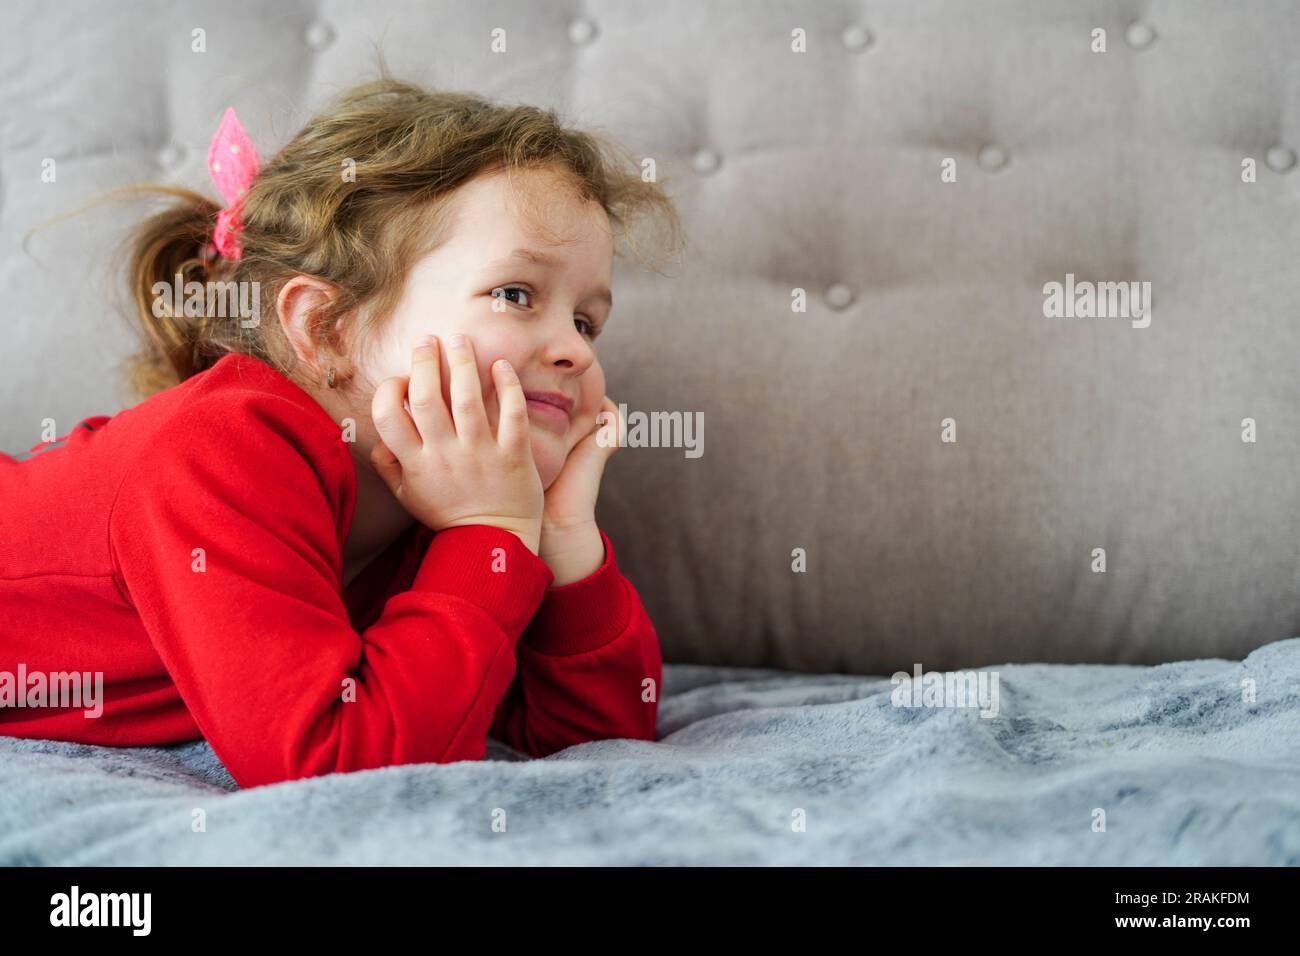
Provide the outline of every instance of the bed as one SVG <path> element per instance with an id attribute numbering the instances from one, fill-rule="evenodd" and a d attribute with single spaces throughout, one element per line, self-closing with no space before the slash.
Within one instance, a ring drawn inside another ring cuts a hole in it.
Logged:
<path id="1" fill-rule="evenodd" d="M 1154 666 L 1015 664 L 983 669 L 998 676 L 998 713 L 983 717 L 976 708 L 895 706 L 901 680 L 685 664 L 666 664 L 657 741 L 607 740 L 576 746 L 542 759 L 527 759 L 492 739 L 485 761 L 399 766 L 240 790 L 203 740 L 163 747 L 121 749 L 0 737 L 0 865 L 976 865 L 1300 865 L 1300 637 L 1263 646 L 1241 661 L 1206 658 Z"/>

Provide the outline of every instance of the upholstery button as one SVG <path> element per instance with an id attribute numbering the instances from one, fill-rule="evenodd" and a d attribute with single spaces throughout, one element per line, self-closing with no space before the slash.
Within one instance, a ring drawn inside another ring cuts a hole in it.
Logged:
<path id="1" fill-rule="evenodd" d="M 589 43 L 595 38 L 597 30 L 593 21 L 584 17 L 579 17 L 570 22 L 568 31 L 571 42 L 576 45 L 581 45 Z"/>
<path id="2" fill-rule="evenodd" d="M 839 311 L 848 307 L 854 300 L 854 293 L 847 285 L 836 283 L 825 290 L 824 297 L 826 303 L 833 309 Z"/>
<path id="3" fill-rule="evenodd" d="M 169 143 L 159 149 L 156 155 L 156 159 L 159 166 L 166 169 L 174 169 L 183 163 L 185 153 L 183 148 L 173 143 Z"/>
<path id="4" fill-rule="evenodd" d="M 1008 163 L 1008 157 L 1005 151 L 997 145 L 987 145 L 980 150 L 977 159 L 978 164 L 983 168 L 990 171 L 998 171 Z"/>
<path id="5" fill-rule="evenodd" d="M 860 25 L 851 25 L 842 32 L 842 41 L 846 48 L 853 52 L 861 52 L 871 45 L 873 38 L 870 32 Z"/>
<path id="6" fill-rule="evenodd" d="M 334 31 L 328 24 L 322 21 L 315 21 L 307 27 L 304 34 L 304 39 L 308 46 L 314 50 L 319 51 L 327 47 L 334 40 Z"/>
<path id="7" fill-rule="evenodd" d="M 1143 49 L 1149 46 L 1155 39 L 1155 33 L 1152 27 L 1141 21 L 1135 21 L 1128 26 L 1125 36 L 1126 41 L 1133 49 Z"/>
<path id="8" fill-rule="evenodd" d="M 1268 149 L 1265 158 L 1267 164 L 1274 172 L 1285 173 L 1295 166 L 1297 157 L 1293 151 L 1279 144 Z"/>
<path id="9" fill-rule="evenodd" d="M 714 172 L 720 166 L 720 157 L 713 151 L 707 148 L 702 148 L 695 153 L 692 160 L 692 164 L 695 170 L 702 174 L 706 174 Z"/>

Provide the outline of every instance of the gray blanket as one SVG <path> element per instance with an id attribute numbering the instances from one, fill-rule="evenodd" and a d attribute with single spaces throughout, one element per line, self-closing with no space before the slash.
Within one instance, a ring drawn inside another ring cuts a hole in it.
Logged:
<path id="1" fill-rule="evenodd" d="M 1104 665 L 1005 665 L 997 668 L 997 715 L 985 718 L 972 706 L 899 706 L 892 679 L 667 664 L 657 742 L 602 741 L 574 747 L 543 760 L 526 760 L 492 740 L 487 761 L 394 767 L 239 790 L 205 743 L 119 749 L 0 737 L 0 864 L 142 865 L 147 864 L 851 864 L 1300 865 L 1300 637 L 1264 646 L 1242 661 L 1196 660 L 1151 667 Z"/>

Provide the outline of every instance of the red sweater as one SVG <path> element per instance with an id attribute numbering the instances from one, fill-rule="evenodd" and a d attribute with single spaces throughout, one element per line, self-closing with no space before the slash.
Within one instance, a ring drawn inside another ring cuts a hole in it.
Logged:
<path id="1" fill-rule="evenodd" d="M 119 746 L 158 745 L 204 737 L 241 787 L 395 764 L 483 759 L 487 733 L 534 757 L 603 737 L 655 739 L 661 657 L 655 631 L 632 585 L 620 574 L 607 536 L 604 565 L 585 579 L 553 589 L 551 570 L 512 533 L 480 524 L 434 533 L 417 522 L 344 589 L 342 553 L 352 520 L 357 486 L 355 466 L 338 424 L 302 389 L 259 359 L 227 354 L 211 368 L 116 415 L 89 418 L 24 462 L 0 455 L 0 677 L 13 689 L 20 673 L 103 672 L 103 711 L 91 718 L 84 707 L 0 707 L 0 734 Z"/>

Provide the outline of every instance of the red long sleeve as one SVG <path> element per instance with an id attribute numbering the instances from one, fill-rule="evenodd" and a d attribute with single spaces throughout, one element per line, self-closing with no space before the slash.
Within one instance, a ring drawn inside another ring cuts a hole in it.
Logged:
<path id="1" fill-rule="evenodd" d="M 482 759 L 489 722 L 514 673 L 514 647 L 553 576 L 544 563 L 509 532 L 484 526 L 449 529 L 434 536 L 409 589 L 390 598 L 378 620 L 360 635 L 351 626 L 339 592 L 340 538 L 320 476 L 292 439 L 297 409 L 276 397 L 253 398 L 237 419 L 199 402 L 169 422 L 156 439 L 177 449 L 162 470 L 143 460 L 125 479 L 109 521 L 110 544 L 126 591 L 196 724 L 240 786 L 403 763 Z M 348 454 L 322 434 L 318 454 Z M 183 439 L 189 429 L 202 429 L 204 443 Z"/>
<path id="2" fill-rule="evenodd" d="M 548 590 L 553 572 L 512 534 L 483 525 L 433 532 L 416 525 L 343 589 L 343 554 L 355 508 L 356 468 L 335 422 L 308 394 L 257 358 L 231 354 L 208 370 L 113 417 L 95 416 L 25 461 L 0 466 L 0 672 L 74 672 L 104 683 L 98 712 L 68 704 L 0 706 L 0 734 L 118 746 L 158 745 L 205 737 L 242 787 L 409 762 L 444 762 L 485 757 L 487 733 L 538 757 L 574 744 L 615 736 L 654 740 L 661 667 L 658 640 L 632 585 L 619 573 L 608 537 L 603 566 L 581 581 Z"/>
<path id="3" fill-rule="evenodd" d="M 662 680 L 662 659 L 655 630 L 632 584 L 618 571 L 611 540 L 600 530 L 606 556 L 600 568 L 582 580 L 546 590 L 540 607 L 516 647 L 519 669 L 492 724 L 492 735 L 530 756 L 541 757 L 576 744 L 604 738 L 655 739 L 659 690 Z"/>

